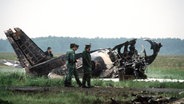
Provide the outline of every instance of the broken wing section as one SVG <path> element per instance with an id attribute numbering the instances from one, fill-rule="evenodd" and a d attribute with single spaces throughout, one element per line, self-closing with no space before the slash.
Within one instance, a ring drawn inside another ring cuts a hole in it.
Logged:
<path id="1" fill-rule="evenodd" d="M 152 63 L 155 59 L 157 57 L 158 53 L 159 52 L 161 47 L 162 47 L 162 44 L 160 43 L 154 42 L 156 41 L 148 40 L 144 40 L 147 41 L 150 43 L 151 47 L 152 48 L 149 48 L 153 50 L 153 54 L 149 56 L 147 56 L 146 51 L 144 51 L 145 57 L 145 59 L 148 64 L 148 65 Z"/>
<path id="2" fill-rule="evenodd" d="M 15 32 L 10 29 L 6 31 L 5 32 L 6 35 L 9 41 L 14 49 L 15 52 L 18 57 L 19 60 L 23 68 L 24 67 L 28 67 L 33 66 L 37 64 L 46 60 L 46 57 L 44 53 L 30 38 L 19 28 L 14 28 Z"/>
<path id="3" fill-rule="evenodd" d="M 51 70 L 55 69 L 56 68 L 62 68 L 60 67 L 66 64 L 65 61 L 66 63 L 66 56 L 64 55 L 61 56 L 56 58 L 53 58 L 49 60 L 45 61 L 31 67 L 30 66 L 28 72 L 33 75 L 40 76 L 46 75 L 47 76 Z"/>

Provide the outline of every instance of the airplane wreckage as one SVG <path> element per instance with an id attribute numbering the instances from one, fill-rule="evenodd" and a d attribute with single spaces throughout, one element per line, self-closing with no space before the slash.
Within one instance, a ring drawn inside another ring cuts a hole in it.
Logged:
<path id="1" fill-rule="evenodd" d="M 153 52 L 153 54 L 149 56 L 147 56 L 145 49 L 144 52 L 144 56 L 140 56 L 137 51 L 135 47 L 136 41 L 136 39 L 133 39 L 120 44 L 112 48 L 109 48 L 94 50 L 90 52 L 92 59 L 92 73 L 93 77 L 108 78 L 115 78 L 119 77 L 123 75 L 132 76 L 135 78 L 143 79 L 147 78 L 147 75 L 145 74 L 145 70 L 147 66 L 151 64 L 155 59 L 157 56 L 159 51 L 162 46 L 161 43 L 157 43 L 151 40 L 144 40 L 147 41 L 151 44 L 151 48 Z M 14 28 L 15 31 L 9 30 L 5 31 L 5 33 L 14 50 L 21 65 L 26 71 L 26 73 L 37 76 L 47 76 L 51 74 L 55 74 L 61 76 L 65 76 L 67 73 L 66 60 L 66 56 L 64 55 L 58 56 L 60 57 L 48 59 L 44 52 L 19 28 Z M 81 60 L 82 53 L 77 53 L 75 58 L 79 60 L 78 62 L 77 60 L 76 66 L 80 74 L 81 73 L 82 75 L 82 58 Z"/>

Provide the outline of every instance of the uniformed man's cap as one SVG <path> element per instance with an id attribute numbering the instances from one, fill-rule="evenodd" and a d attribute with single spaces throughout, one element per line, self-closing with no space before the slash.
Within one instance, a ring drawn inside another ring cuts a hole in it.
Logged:
<path id="1" fill-rule="evenodd" d="M 78 48 L 80 46 L 74 43 L 71 43 L 70 46 L 70 48 L 77 47 Z"/>
<path id="2" fill-rule="evenodd" d="M 73 48 L 75 45 L 75 43 L 71 43 L 70 46 L 70 48 Z"/>
<path id="3" fill-rule="evenodd" d="M 86 49 L 91 47 L 91 45 L 85 45 L 85 47 Z"/>

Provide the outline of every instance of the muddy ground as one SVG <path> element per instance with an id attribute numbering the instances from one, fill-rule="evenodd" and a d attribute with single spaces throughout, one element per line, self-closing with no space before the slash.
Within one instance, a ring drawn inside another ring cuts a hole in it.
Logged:
<path id="1" fill-rule="evenodd" d="M 123 88 L 105 87 L 99 87 L 95 86 L 94 88 L 88 88 L 70 87 L 7 87 L 6 90 L 13 91 L 13 92 L 32 93 L 43 93 L 48 92 L 52 93 L 69 92 L 81 92 L 87 95 L 92 95 L 97 97 L 104 97 L 102 98 L 106 100 L 104 101 L 99 100 L 101 99 L 96 99 L 96 101 L 93 101 L 97 104 L 183 104 L 184 100 L 184 99 L 180 99 L 173 97 L 162 96 L 166 93 L 179 94 L 180 94 L 184 93 L 184 91 L 183 89 L 179 89 L 161 88 L 147 88 L 143 89 L 129 88 Z"/>

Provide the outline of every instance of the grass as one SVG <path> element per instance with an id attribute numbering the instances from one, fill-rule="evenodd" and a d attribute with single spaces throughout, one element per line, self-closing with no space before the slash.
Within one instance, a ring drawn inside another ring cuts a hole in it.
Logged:
<path id="1" fill-rule="evenodd" d="M 9 67 L 4 65 L 0 65 L 0 73 L 25 73 L 25 70 L 23 68 L 19 68 Z"/>
<path id="2" fill-rule="evenodd" d="M 55 87 L 55 86 L 59 87 L 63 87 L 64 85 L 64 80 L 62 79 L 49 79 L 45 77 L 33 77 L 26 75 L 23 73 L 3 73 L 5 74 L 0 74 L 0 83 L 1 87 L 4 86 L 34 86 L 45 87 L 43 86 L 50 87 Z M 166 82 L 136 82 L 132 80 L 122 81 L 121 82 L 105 81 L 97 79 L 94 79 L 92 82 L 92 84 L 96 86 L 107 87 L 115 87 L 132 88 L 176 88 L 183 89 L 184 87 L 184 83 L 180 83 Z M 75 81 L 74 80 L 73 83 L 76 87 L 77 85 Z"/>
<path id="3" fill-rule="evenodd" d="M 162 68 L 148 68 L 148 71 L 147 69 L 146 73 L 149 78 L 158 78 L 173 79 L 180 79 L 184 80 L 184 69 L 180 69 L 168 68 L 170 69 L 166 68 L 168 69 Z"/>
<path id="4" fill-rule="evenodd" d="M 51 87 L 63 87 L 63 79 L 49 79 L 45 77 L 35 77 L 26 75 L 24 69 L 20 68 L 16 68 L 8 67 L 4 65 L 1 64 L 0 67 L 0 104 L 1 104 L 1 100 L 8 101 L 6 104 L 21 104 L 25 103 L 30 104 L 41 104 L 39 103 L 52 104 L 85 104 L 87 103 L 92 104 L 100 104 L 107 100 L 104 98 L 98 98 L 99 96 L 92 95 L 74 91 L 75 92 L 62 92 L 62 91 L 54 93 L 52 92 L 29 93 L 25 93 L 15 92 L 3 90 L 3 88 L 5 88 L 8 86 L 35 86 L 46 87 L 44 86 Z M 154 62 L 149 66 L 147 71 L 146 71 L 149 78 L 161 78 L 180 79 L 184 79 L 184 56 L 158 56 Z M 92 84 L 96 86 L 107 87 L 112 87 L 133 88 L 169 88 L 184 89 L 184 83 L 160 82 L 137 82 L 130 80 L 118 82 L 108 81 L 104 81 L 97 79 L 92 80 Z M 15 54 L 9 53 L 0 53 L 0 60 L 4 59 L 11 60 L 16 60 L 16 58 Z M 163 96 L 172 96 L 180 98 L 184 97 L 184 94 L 168 93 L 164 93 Z M 119 99 L 124 99 L 124 97 L 119 96 L 118 100 Z M 77 86 L 76 82 L 74 81 L 73 85 Z"/>
<path id="5" fill-rule="evenodd" d="M 17 57 L 15 53 L 8 53 L 0 52 L 0 59 L 15 60 L 17 60 Z"/>
<path id="6" fill-rule="evenodd" d="M 63 92 L 51 93 L 47 92 L 39 93 L 17 93 L 5 91 L 3 93 L 1 90 L 0 94 L 0 98 L 4 100 L 4 101 L 8 101 L 9 103 L 18 104 L 26 104 L 24 103 L 29 104 L 95 104 L 94 102 L 98 99 L 94 96 L 87 95 L 89 96 L 87 96 L 83 93 Z"/>
<path id="7" fill-rule="evenodd" d="M 57 79 L 48 79 L 44 77 L 34 77 L 28 76 L 23 73 L 25 73 L 24 69 L 20 68 L 15 68 L 9 67 L 2 65 L 0 65 L 0 85 L 3 86 L 63 86 L 63 80 Z M 149 66 L 146 72 L 149 78 L 160 78 L 179 79 L 184 79 L 184 56 L 158 56 L 154 62 Z M 97 86 L 101 86 L 103 87 L 107 86 L 116 87 L 158 87 L 184 88 L 179 86 L 181 85 L 183 86 L 183 84 L 177 83 L 172 83 L 166 82 L 162 83 L 156 82 L 136 82 L 136 84 L 132 81 L 126 81 L 118 83 L 115 83 L 111 81 L 108 81 L 94 80 L 92 83 Z M 0 57 L 1 59 L 4 55 L 6 59 L 13 59 L 15 58 L 15 54 L 9 53 L 0 53 Z M 73 84 L 76 85 L 76 83 Z"/>
<path id="8" fill-rule="evenodd" d="M 2 74 L 1 72 L 0 77 L 0 85 L 3 86 L 49 86 L 47 87 L 54 86 L 63 86 L 63 80 L 61 79 L 49 79 L 45 77 L 37 77 L 29 76 L 23 73 L 4 73 Z"/>
<path id="9" fill-rule="evenodd" d="M 99 79 L 92 81 L 92 84 L 96 86 L 107 87 L 107 86 L 110 87 L 116 87 L 120 88 L 118 87 L 125 88 L 171 88 L 180 89 L 184 89 L 184 83 L 181 83 L 177 82 L 179 83 L 175 82 L 177 83 L 169 82 L 156 82 L 158 81 L 154 82 L 139 82 L 131 80 L 122 81 L 118 82 L 108 81 L 97 80 Z"/>
<path id="10" fill-rule="evenodd" d="M 146 72 L 148 73 L 145 73 L 149 76 L 147 77 L 154 78 L 160 78 L 175 79 L 184 79 L 184 56 L 158 56 L 153 63 L 149 66 L 148 67 L 148 68 Z"/>
<path id="11" fill-rule="evenodd" d="M 155 60 L 149 67 L 155 69 L 159 68 L 166 69 L 179 69 L 184 70 L 184 56 L 158 56 Z"/>

